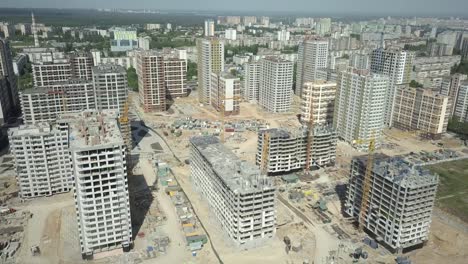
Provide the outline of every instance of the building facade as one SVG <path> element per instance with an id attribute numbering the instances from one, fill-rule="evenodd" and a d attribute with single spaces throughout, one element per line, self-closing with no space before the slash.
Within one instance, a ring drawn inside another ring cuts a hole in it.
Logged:
<path id="1" fill-rule="evenodd" d="M 301 122 L 305 123 L 309 123 L 311 120 L 311 116 L 314 125 L 324 125 L 333 123 L 334 107 L 335 98 L 336 90 L 336 83 L 317 80 L 313 82 L 305 82 L 302 94 L 301 107 Z"/>
<path id="2" fill-rule="evenodd" d="M 164 59 L 161 53 L 153 51 L 139 51 L 137 54 L 137 66 L 136 70 L 138 77 L 139 94 L 140 102 L 145 112 L 159 111 L 166 111 L 167 104 L 166 99 L 165 77 L 164 72 Z"/>
<path id="3" fill-rule="evenodd" d="M 257 103 L 259 99 L 259 95 L 260 79 L 261 64 L 258 62 L 250 62 L 252 63 L 248 63 L 244 64 L 244 69 L 245 73 L 244 80 L 243 95 L 244 99 L 252 103 Z"/>
<path id="4" fill-rule="evenodd" d="M 198 92 L 199 102 L 202 104 L 210 104 L 211 100 L 211 94 L 210 96 L 211 86 L 211 73 L 219 73 L 224 71 L 224 43 L 218 39 L 214 38 L 208 38 L 204 39 L 197 39 L 198 61 L 197 65 L 198 69 Z"/>
<path id="5" fill-rule="evenodd" d="M 259 89 L 259 105 L 268 112 L 281 113 L 289 112 L 291 108 L 293 92 L 293 64 L 291 61 L 285 60 L 275 57 L 268 57 L 261 60 L 260 84 Z"/>
<path id="6" fill-rule="evenodd" d="M 323 68 L 327 68 L 328 64 L 327 62 L 328 56 L 329 45 L 328 41 L 324 39 L 312 38 L 308 38 L 303 41 L 299 46 L 298 54 L 297 71 L 295 94 L 302 97 L 302 90 L 304 83 L 314 81 L 317 77 L 317 70 Z"/>
<path id="7" fill-rule="evenodd" d="M 93 57 L 91 53 L 89 52 L 74 52 L 70 54 L 70 63 L 73 75 L 74 78 L 88 80 L 92 80 L 93 78 L 92 72 L 92 68 L 94 65 Z"/>
<path id="8" fill-rule="evenodd" d="M 230 74 L 225 72 L 221 72 L 220 74 L 212 73 L 211 88 L 211 105 L 218 111 L 223 111 L 223 115 L 236 115 L 240 113 L 240 79 L 235 77 Z"/>
<path id="9" fill-rule="evenodd" d="M 61 60 L 56 60 L 53 62 L 40 62 L 32 64 L 33 83 L 35 87 L 39 87 L 53 85 L 57 83 L 67 81 L 73 77 L 73 72 L 70 63 L 65 59 Z"/>
<path id="10" fill-rule="evenodd" d="M 0 126 L 12 120 L 19 114 L 20 110 L 20 106 L 17 83 L 17 79 L 14 70 L 12 62 L 12 57 L 9 43 L 7 40 L 0 38 Z"/>
<path id="11" fill-rule="evenodd" d="M 462 82 L 459 88 L 458 93 L 457 100 L 455 104 L 455 109 L 454 114 L 453 116 L 457 117 L 460 122 L 468 122 L 468 82 L 464 81 L 466 82 Z"/>
<path id="12" fill-rule="evenodd" d="M 123 67 L 115 65 L 100 65 L 92 68 L 93 82 L 94 89 L 96 97 L 96 106 L 98 110 L 116 110 L 120 113 L 122 113 L 127 102 L 128 98 L 128 84 L 126 71 Z"/>

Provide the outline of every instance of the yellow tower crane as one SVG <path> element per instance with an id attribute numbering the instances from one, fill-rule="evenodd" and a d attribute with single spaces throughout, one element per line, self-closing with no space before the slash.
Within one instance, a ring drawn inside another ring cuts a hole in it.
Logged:
<path id="1" fill-rule="evenodd" d="M 368 155 L 366 167 L 366 170 L 363 181 L 362 196 L 360 208 L 358 221 L 359 229 L 362 231 L 365 225 L 365 220 L 369 212 L 370 200 L 369 201 L 370 196 L 372 181 L 372 176 L 373 164 L 375 148 L 375 139 L 374 134 L 375 133 L 371 132 L 371 137 L 367 140 L 363 140 L 359 139 L 354 141 L 355 144 L 362 144 L 368 141 Z"/>

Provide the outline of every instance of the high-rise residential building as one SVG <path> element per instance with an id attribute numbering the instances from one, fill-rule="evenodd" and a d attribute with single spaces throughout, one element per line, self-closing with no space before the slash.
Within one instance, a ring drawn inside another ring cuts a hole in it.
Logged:
<path id="1" fill-rule="evenodd" d="M 445 31 L 443 32 L 438 34 L 437 37 L 437 43 L 441 43 L 446 44 L 452 48 L 452 49 L 456 46 L 457 38 L 457 32 L 453 31 Z"/>
<path id="2" fill-rule="evenodd" d="M 15 160 L 16 176 L 19 189 L 19 196 L 23 199 L 47 196 L 71 190 L 73 186 L 68 145 L 68 127 L 59 125 L 50 125 L 46 123 L 40 123 L 33 125 L 23 125 L 19 127 L 11 128 L 8 133 L 9 137 L 10 150 Z"/>
<path id="3" fill-rule="evenodd" d="M 450 114 L 449 98 L 448 97 L 428 89 L 418 89 L 409 87 L 405 85 L 402 85 L 397 88 L 395 98 L 394 116 L 392 125 L 397 128 L 405 130 L 417 130 L 421 132 L 424 137 L 436 139 L 440 138 L 442 134 L 446 132 Z"/>
<path id="4" fill-rule="evenodd" d="M 443 43 L 432 42 L 428 44 L 429 53 L 428 55 L 432 57 L 437 56 L 452 56 L 453 54 L 453 47 Z"/>
<path id="5" fill-rule="evenodd" d="M 163 56 L 164 62 L 164 78 L 166 93 L 167 97 L 174 98 L 187 96 L 187 84 L 186 86 L 187 78 L 187 60 L 183 58 L 179 52 L 179 54 L 173 53 L 169 54 L 165 53 Z"/>
<path id="6" fill-rule="evenodd" d="M 20 92 L 20 97 L 23 120 L 25 124 L 34 124 L 40 122 L 51 122 L 56 120 L 60 114 L 68 112 L 73 112 L 96 108 L 95 94 L 93 84 L 91 81 L 87 81 L 80 79 L 69 79 L 69 80 L 51 85 L 29 89 Z"/>
<path id="7" fill-rule="evenodd" d="M 138 46 L 139 48 L 144 50 L 148 50 L 150 49 L 151 37 L 147 36 L 143 37 L 139 37 L 138 40 Z"/>
<path id="8" fill-rule="evenodd" d="M 73 77 L 78 79 L 91 80 L 93 79 L 92 72 L 92 67 L 94 66 L 93 57 L 91 53 L 89 52 L 84 52 L 80 51 L 82 52 L 74 52 L 70 54 L 70 63 L 72 71 Z"/>
<path id="9" fill-rule="evenodd" d="M 136 53 L 137 59 L 137 66 L 136 70 L 138 77 L 139 94 L 140 102 L 145 112 L 160 111 L 166 111 L 166 95 L 164 69 L 164 59 L 161 53 L 154 51 L 140 51 Z"/>
<path id="10" fill-rule="evenodd" d="M 370 59 L 368 54 L 362 53 L 353 53 L 351 56 L 350 60 L 349 65 L 350 66 L 356 69 L 369 70 L 370 68 Z"/>
<path id="11" fill-rule="evenodd" d="M 257 62 L 252 62 L 244 64 L 245 77 L 244 75 L 244 84 L 243 97 L 247 100 L 252 103 L 257 103 L 259 99 L 260 76 L 261 67 L 261 63 Z"/>
<path id="12" fill-rule="evenodd" d="M 346 71 L 339 73 L 337 85 L 333 123 L 339 137 L 348 143 L 361 150 L 367 150 L 370 139 L 374 138 L 376 142 L 376 147 L 380 145 L 385 122 L 385 106 L 387 102 L 387 93 L 389 82 L 388 76 L 371 73 L 365 70 L 357 70 L 349 67 Z"/>
<path id="13" fill-rule="evenodd" d="M 455 110 L 453 116 L 457 117 L 459 121 L 464 122 L 468 122 L 468 82 L 466 81 L 461 83 L 459 88 L 458 90 L 458 94 L 457 99 L 455 103 Z"/>
<path id="14" fill-rule="evenodd" d="M 269 27 L 270 25 L 270 21 L 269 17 L 267 17 L 263 16 L 262 18 L 261 16 L 261 22 L 260 24 L 264 27 Z"/>
<path id="15" fill-rule="evenodd" d="M 453 116 L 455 111 L 456 103 L 458 100 L 459 90 L 461 85 L 464 81 L 468 79 L 468 76 L 464 74 L 456 73 L 449 78 L 443 78 L 441 86 L 440 93 L 449 97 L 449 103 L 451 107 L 450 112 L 450 116 Z"/>
<path id="16" fill-rule="evenodd" d="M 304 169 L 307 162 L 307 148 L 309 137 L 309 129 L 305 126 L 298 129 L 279 129 L 275 128 L 271 129 L 260 130 L 258 134 L 257 145 L 256 164 L 265 170 L 268 174 L 285 173 L 297 170 Z M 313 127 L 310 145 L 310 167 L 315 166 L 321 167 L 335 164 L 336 150 L 337 136 L 332 126 L 326 125 L 318 125 Z M 262 161 L 267 163 L 262 165 Z"/>
<path id="17" fill-rule="evenodd" d="M 240 79 L 226 72 L 222 72 L 217 74 L 212 72 L 211 89 L 211 105 L 218 111 L 223 111 L 223 115 L 235 115 L 240 113 Z"/>
<path id="18" fill-rule="evenodd" d="M 231 25 L 236 25 L 241 24 L 241 17 L 239 16 L 227 16 L 226 19 L 226 24 Z"/>
<path id="19" fill-rule="evenodd" d="M 334 108 L 336 89 L 336 83 L 321 80 L 317 80 L 313 82 L 308 82 L 304 83 L 304 85 L 301 102 L 301 122 L 305 123 L 309 123 L 311 119 L 311 113 L 314 126 L 315 125 L 325 125 L 333 123 Z"/>
<path id="20" fill-rule="evenodd" d="M 215 24 L 214 20 L 208 19 L 210 20 L 205 20 L 204 29 L 204 36 L 206 37 L 210 37 L 214 36 L 215 32 Z"/>
<path id="21" fill-rule="evenodd" d="M 316 31 L 319 35 L 323 36 L 331 33 L 331 19 L 329 18 L 321 18 L 318 22 L 316 26 Z"/>
<path id="22" fill-rule="evenodd" d="M 462 41 L 462 46 L 461 51 L 462 59 L 468 59 L 468 37 L 464 37 Z"/>
<path id="23" fill-rule="evenodd" d="M 243 25 L 247 26 L 251 26 L 256 24 L 257 22 L 257 17 L 253 16 L 244 16 L 243 19 Z"/>
<path id="24" fill-rule="evenodd" d="M 116 110 L 120 113 L 122 113 L 127 102 L 128 98 L 128 90 L 127 73 L 125 69 L 120 66 L 106 64 L 108 65 L 100 65 L 92 68 L 93 82 L 96 101 L 96 106 L 98 110 Z"/>
<path id="25" fill-rule="evenodd" d="M 381 48 L 374 50 L 371 55 L 371 63 L 370 67 L 372 72 L 385 75 L 389 77 L 389 86 L 387 90 L 387 104 L 385 109 L 386 123 L 389 127 L 392 123 L 392 118 L 394 103 L 396 87 L 401 84 L 406 84 L 410 82 L 412 68 L 413 68 L 414 53 L 395 47 L 390 47 L 385 49 Z"/>
<path id="26" fill-rule="evenodd" d="M 430 172 L 427 168 L 413 164 L 401 157 L 390 157 L 379 153 L 374 158 L 372 169 L 369 180 L 371 184 L 367 195 L 363 195 L 363 190 L 367 190 L 364 184 L 368 159 L 364 156 L 354 158 L 351 163 L 350 177 L 345 200 L 345 212 L 356 220 L 360 222 L 365 230 L 377 237 L 377 240 L 386 245 L 394 251 L 400 251 L 423 243 L 428 240 L 432 214 L 439 180 L 438 175 Z M 364 196 L 367 201 L 362 201 Z"/>
<path id="27" fill-rule="evenodd" d="M 210 136 L 211 137 L 194 137 L 190 138 L 191 148 L 191 174 L 195 187 L 206 200 L 210 206 L 211 212 L 222 227 L 226 235 L 240 248 L 246 248 L 258 246 L 274 237 L 276 230 L 276 201 L 275 188 L 272 181 L 266 175 L 262 175 L 259 169 L 255 166 L 239 159 L 235 154 L 219 142 L 218 138 Z"/>
<path id="28" fill-rule="evenodd" d="M 237 32 L 236 29 L 235 29 L 230 28 L 225 30 L 225 39 L 230 40 L 236 40 L 237 36 Z"/>
<path id="29" fill-rule="evenodd" d="M 0 32 L 2 33 L 0 37 L 6 38 L 10 38 L 15 35 L 16 30 L 14 25 L 12 24 L 1 22 L 0 23 Z"/>
<path id="30" fill-rule="evenodd" d="M 203 39 L 197 39 L 198 61 L 197 65 L 198 69 L 198 92 L 199 102 L 203 104 L 210 104 L 211 100 L 210 89 L 211 91 L 211 73 L 219 73 L 224 71 L 224 43 L 216 38 L 207 38 Z"/>
<path id="31" fill-rule="evenodd" d="M 120 248 L 127 252 L 133 243 L 128 186 L 126 156 L 127 151 L 119 129 L 117 120 L 118 112 L 113 110 L 106 110 L 99 112 L 90 110 L 77 113 L 72 113 L 61 116 L 60 122 L 70 124 L 70 151 L 73 175 L 75 182 L 74 187 L 76 212 L 80 236 L 81 251 L 83 259 L 90 259 L 94 253 Z"/>
<path id="32" fill-rule="evenodd" d="M 53 62 L 39 62 L 32 64 L 32 68 L 33 82 L 34 86 L 37 87 L 53 85 L 57 83 L 66 81 L 73 77 L 73 73 L 70 62 L 65 59 L 61 60 L 56 60 Z"/>
<path id="33" fill-rule="evenodd" d="M 290 32 L 284 29 L 277 32 L 277 39 L 278 41 L 282 41 L 284 42 L 289 41 L 290 37 Z"/>
<path id="34" fill-rule="evenodd" d="M 261 60 L 260 84 L 259 91 L 259 105 L 268 112 L 279 113 L 289 112 L 291 109 L 293 90 L 292 91 L 293 81 L 293 62 L 276 57 L 268 57 Z"/>
<path id="35" fill-rule="evenodd" d="M 327 62 L 328 56 L 328 41 L 324 39 L 310 38 L 306 38 L 299 46 L 298 54 L 296 83 L 295 92 L 296 95 L 301 96 L 304 83 L 314 81 L 317 77 L 317 70 L 328 66 Z"/>
<path id="36" fill-rule="evenodd" d="M 0 38 L 0 126 L 16 117 L 20 111 L 20 106 L 17 83 L 17 79 L 14 71 L 11 52 L 9 44 L 7 40 Z"/>

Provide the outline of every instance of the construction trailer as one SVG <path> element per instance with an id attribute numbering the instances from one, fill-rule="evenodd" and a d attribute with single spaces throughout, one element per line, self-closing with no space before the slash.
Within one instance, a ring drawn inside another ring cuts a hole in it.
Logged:
<path id="1" fill-rule="evenodd" d="M 368 156 L 361 156 L 352 160 L 349 180 L 345 204 L 345 212 L 362 225 L 365 231 L 369 232 L 379 242 L 396 252 L 404 249 L 422 244 L 428 240 L 432 214 L 439 178 L 437 174 L 431 173 L 428 169 L 415 165 L 401 157 L 390 157 L 383 154 L 376 154 L 370 175 L 370 189 L 368 195 L 363 195 L 364 183 L 367 166 Z M 366 201 L 362 201 L 362 197 L 367 197 Z"/>

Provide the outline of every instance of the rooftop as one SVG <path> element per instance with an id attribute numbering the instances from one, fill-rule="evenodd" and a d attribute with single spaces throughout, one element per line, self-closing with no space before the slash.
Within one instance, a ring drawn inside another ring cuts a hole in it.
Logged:
<path id="1" fill-rule="evenodd" d="M 93 73 L 95 74 L 99 74 L 116 73 L 126 74 L 126 69 L 119 65 L 109 64 L 102 64 L 92 68 Z"/>
<path id="2" fill-rule="evenodd" d="M 219 142 L 218 138 L 211 136 L 201 136 L 197 137 L 192 137 L 190 141 L 202 154 L 207 161 L 212 167 L 215 172 L 227 186 L 231 190 L 235 193 L 246 193 L 264 190 L 274 189 L 271 179 L 266 176 L 261 174 L 260 170 L 255 166 L 245 161 L 239 159 L 234 153 Z"/>
<path id="3" fill-rule="evenodd" d="M 52 130 L 50 125 L 49 124 L 44 122 L 45 123 L 37 123 L 33 125 L 22 125 L 18 127 L 14 127 L 9 129 L 8 133 L 10 137 L 16 137 L 33 136 L 37 136 L 49 134 Z"/>

